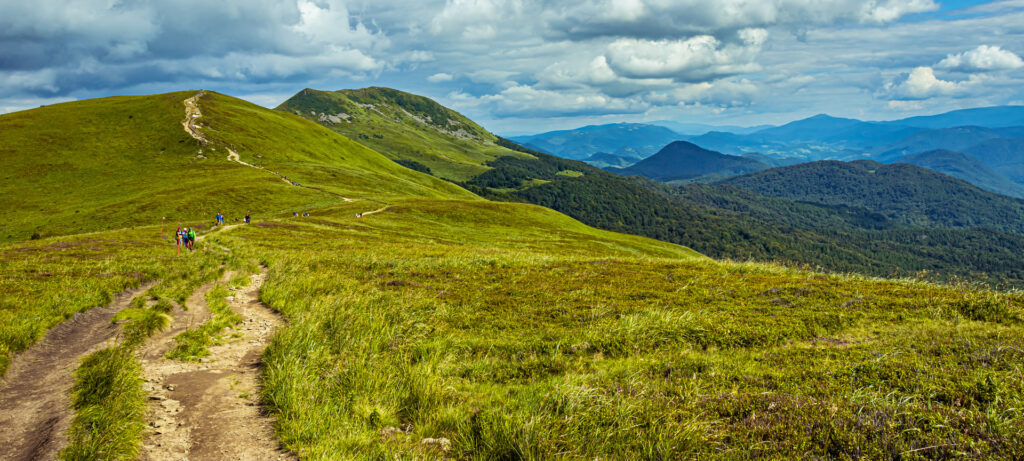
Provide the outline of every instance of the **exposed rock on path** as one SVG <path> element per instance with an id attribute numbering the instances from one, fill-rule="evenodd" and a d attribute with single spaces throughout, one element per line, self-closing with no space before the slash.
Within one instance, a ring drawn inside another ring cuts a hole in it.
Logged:
<path id="1" fill-rule="evenodd" d="M 262 413 L 258 398 L 258 382 L 260 359 L 275 330 L 282 322 L 282 318 L 258 300 L 260 287 L 266 275 L 265 271 L 252 277 L 249 286 L 240 288 L 228 299 L 230 307 L 244 318 L 241 323 L 222 332 L 223 343 L 210 347 L 210 354 L 199 363 L 180 362 L 163 358 L 152 359 L 148 357 L 143 361 L 146 391 L 150 395 L 149 422 L 151 430 L 144 443 L 141 459 L 146 460 L 214 459 L 223 460 L 262 460 L 295 459 L 292 455 L 281 450 L 273 432 L 273 420 Z"/>

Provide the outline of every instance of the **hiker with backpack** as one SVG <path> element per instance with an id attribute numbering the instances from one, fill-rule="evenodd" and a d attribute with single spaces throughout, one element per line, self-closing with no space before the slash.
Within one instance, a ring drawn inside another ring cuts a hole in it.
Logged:
<path id="1" fill-rule="evenodd" d="M 244 221 L 245 224 L 249 224 L 251 219 L 249 214 L 248 212 L 245 216 Z"/>
<path id="2" fill-rule="evenodd" d="M 186 242 L 187 240 L 186 246 L 190 251 L 194 251 L 194 244 L 196 237 L 195 231 L 191 228 L 189 226 L 186 230 Z"/>

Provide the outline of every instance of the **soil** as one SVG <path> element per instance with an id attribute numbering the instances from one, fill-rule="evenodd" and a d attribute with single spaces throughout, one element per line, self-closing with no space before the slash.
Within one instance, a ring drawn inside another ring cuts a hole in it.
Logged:
<path id="1" fill-rule="evenodd" d="M 295 459 L 292 455 L 282 450 L 273 433 L 273 419 L 263 413 L 258 399 L 260 359 L 276 328 L 282 324 L 282 318 L 259 300 L 259 290 L 266 275 L 266 270 L 251 277 L 251 284 L 237 289 L 229 299 L 229 306 L 244 318 L 241 323 L 223 332 L 221 344 L 210 347 L 210 354 L 199 363 L 183 362 L 147 355 L 143 361 L 145 388 L 150 397 L 148 416 L 151 430 L 144 441 L 141 460 L 189 459 L 256 460 Z M 166 348 L 166 340 L 154 339 L 154 351 Z"/>
<path id="2" fill-rule="evenodd" d="M 0 386 L 0 459 L 5 460 L 54 460 L 67 442 L 66 433 L 73 417 L 69 394 L 73 381 L 72 373 L 78 366 L 82 357 L 99 349 L 114 340 L 121 328 L 111 322 L 112 316 L 127 307 L 133 298 L 149 289 L 154 283 L 121 293 L 108 305 L 76 314 L 70 319 L 51 329 L 44 339 L 15 357 Z"/>

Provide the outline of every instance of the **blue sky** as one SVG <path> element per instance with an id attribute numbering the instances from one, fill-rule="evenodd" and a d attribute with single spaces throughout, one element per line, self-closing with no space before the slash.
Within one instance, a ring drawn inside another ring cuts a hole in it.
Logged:
<path id="1" fill-rule="evenodd" d="M 509 134 L 569 128 L 588 124 L 660 120 L 745 125 L 780 123 L 820 113 L 865 119 L 891 119 L 969 107 L 1024 103 L 1024 0 L 976 1 L 893 0 L 586 0 L 574 2 L 546 0 L 425 0 L 414 2 L 381 0 L 115 1 L 0 0 L 0 113 L 56 102 L 120 94 L 142 94 L 201 88 L 213 89 L 272 107 L 306 86 L 326 90 L 381 85 L 426 95 L 460 111 L 498 133 Z"/>

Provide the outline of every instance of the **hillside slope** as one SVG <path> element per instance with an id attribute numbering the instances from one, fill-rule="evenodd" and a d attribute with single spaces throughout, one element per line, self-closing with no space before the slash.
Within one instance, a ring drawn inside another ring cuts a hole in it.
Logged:
<path id="1" fill-rule="evenodd" d="M 965 153 L 978 159 L 996 171 L 1017 183 L 1024 184 L 1024 137 L 1016 138 L 991 139 L 972 146 L 964 150 Z"/>
<path id="2" fill-rule="evenodd" d="M 1015 183 L 993 170 L 977 159 L 962 153 L 945 150 L 934 150 L 899 158 L 894 163 L 907 163 L 927 168 L 954 177 L 961 179 L 988 191 L 1017 198 L 1024 198 L 1024 185 Z"/>
<path id="3" fill-rule="evenodd" d="M 764 195 L 825 204 L 861 206 L 908 224 L 949 228 L 987 227 L 1014 233 L 1024 233 L 1024 201 L 984 191 L 964 181 L 913 165 L 905 164 L 888 165 L 870 161 L 841 162 L 835 161 L 820 161 L 767 170 L 727 179 L 720 183 L 750 190 Z"/>
<path id="4" fill-rule="evenodd" d="M 393 160 L 415 169 L 420 165 L 439 177 L 461 181 L 487 170 L 484 163 L 495 158 L 516 153 L 495 144 L 496 137 L 466 117 L 425 97 L 388 88 L 373 87 L 355 90 L 323 91 L 309 89 L 302 90 L 280 105 L 277 110 L 299 115 L 364 144 Z"/>
<path id="5" fill-rule="evenodd" d="M 0 212 L 6 217 L 0 241 L 23 240 L 34 234 L 44 236 L 158 223 L 164 217 L 175 219 L 211 218 L 218 210 L 234 218 L 249 212 L 257 214 L 280 213 L 308 207 L 338 203 L 344 197 L 386 196 L 392 194 L 452 197 L 472 197 L 458 187 L 396 165 L 370 149 L 302 119 L 219 94 L 207 92 L 198 100 L 204 116 L 197 119 L 210 144 L 203 147 L 184 130 L 185 100 L 196 92 L 180 92 L 159 95 L 115 97 L 59 104 L 0 116 L 0 158 L 4 179 L 0 184 Z M 227 160 L 227 146 L 234 146 L 244 161 L 265 165 L 265 172 Z M 304 186 L 291 186 L 270 171 L 275 171 Z"/>

